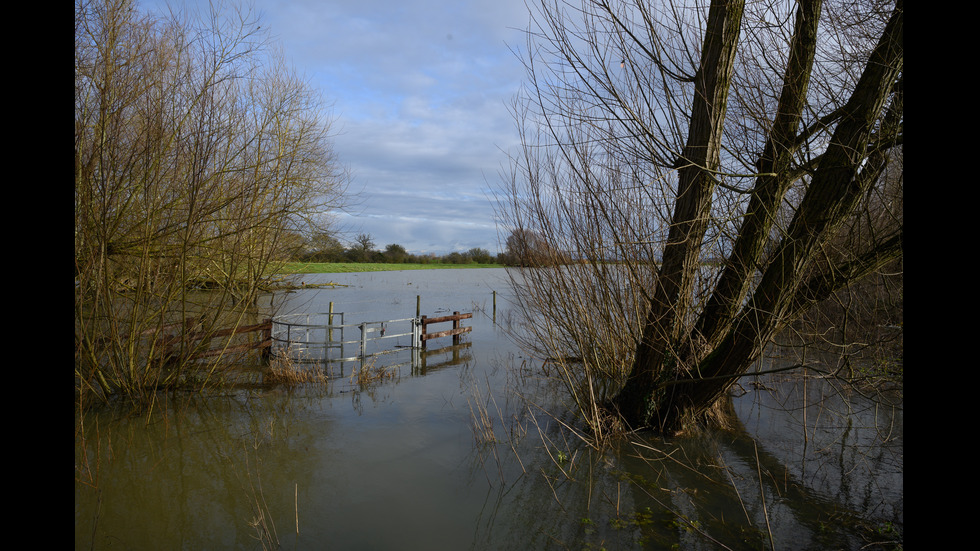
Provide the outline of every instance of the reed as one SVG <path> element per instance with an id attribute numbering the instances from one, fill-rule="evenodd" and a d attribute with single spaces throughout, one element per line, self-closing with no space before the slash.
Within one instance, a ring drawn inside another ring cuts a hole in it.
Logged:
<path id="1" fill-rule="evenodd" d="M 493 405 L 499 416 L 500 410 L 491 391 L 487 391 L 485 395 L 474 385 L 468 400 L 471 417 L 471 427 L 476 444 L 492 444 L 498 441 L 495 433 L 494 424 L 494 418 L 491 414 L 490 409 Z"/>
<path id="2" fill-rule="evenodd" d="M 304 367 L 288 356 L 280 356 L 271 360 L 269 368 L 265 372 L 263 379 L 266 384 L 277 385 L 326 384 L 329 380 L 325 370 L 318 369 L 314 367 Z"/>
<path id="3" fill-rule="evenodd" d="M 356 384 L 360 386 L 369 386 L 394 377 L 398 371 L 395 367 L 378 365 L 376 361 L 372 361 L 369 363 L 365 362 L 358 368 L 351 370 L 350 379 L 351 384 Z"/>

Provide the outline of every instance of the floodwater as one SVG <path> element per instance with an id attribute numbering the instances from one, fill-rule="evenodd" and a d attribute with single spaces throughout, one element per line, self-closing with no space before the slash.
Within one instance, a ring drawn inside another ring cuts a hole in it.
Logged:
<path id="1" fill-rule="evenodd" d="M 454 348 L 450 337 L 435 341 L 414 361 L 408 337 L 378 361 L 395 365 L 389 378 L 363 387 L 350 379 L 354 364 L 334 371 L 329 385 L 230 390 L 225 397 L 173 397 L 150 414 L 134 418 L 124 412 L 104 411 L 86 416 L 84 431 L 76 431 L 75 549 L 342 549 L 347 550 L 576 549 L 855 549 L 892 540 L 903 530 L 903 424 L 901 406 L 873 400 L 819 379 L 772 378 L 738 387 L 733 403 L 746 435 L 723 433 L 671 439 L 637 435 L 596 453 L 562 427 L 575 421 L 562 415 L 557 398 L 535 377 L 534 362 L 507 339 L 509 285 L 504 270 L 434 270 L 303 276 L 307 283 L 339 282 L 343 287 L 308 289 L 276 295 L 272 300 L 279 313 L 344 312 L 345 323 L 415 317 L 417 304 L 426 316 L 473 311 L 472 331 Z M 772 357 L 761 368 L 769 368 L 784 360 Z"/>

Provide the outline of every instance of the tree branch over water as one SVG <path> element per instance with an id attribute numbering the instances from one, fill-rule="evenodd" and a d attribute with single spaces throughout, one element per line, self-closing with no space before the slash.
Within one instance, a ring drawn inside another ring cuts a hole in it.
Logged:
<path id="1" fill-rule="evenodd" d="M 664 4 L 583 0 L 578 7 L 543 0 L 534 7 L 524 60 L 529 82 L 513 106 L 522 142 L 501 188 L 503 223 L 513 235 L 533 235 L 540 243 L 524 265 L 561 267 L 514 272 L 519 304 L 530 321 L 523 343 L 548 358 L 578 357 L 582 363 L 564 365 L 560 375 L 590 426 L 601 435 L 604 415 L 594 414 L 596 401 L 634 428 L 653 427 L 670 433 L 710 422 L 714 403 L 746 372 L 772 341 L 823 301 L 885 271 L 900 274 L 903 245 L 903 1 L 857 5 L 820 0 L 791 3 L 732 0 L 705 5 L 675 1 Z"/>

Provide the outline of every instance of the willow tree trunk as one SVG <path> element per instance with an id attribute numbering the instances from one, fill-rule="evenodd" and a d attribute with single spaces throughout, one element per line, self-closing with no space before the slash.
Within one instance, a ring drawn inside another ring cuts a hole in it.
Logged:
<path id="1" fill-rule="evenodd" d="M 796 130 L 804 103 L 815 46 L 820 0 L 800 1 L 778 109 L 764 150 L 757 164 L 760 173 L 725 270 L 693 326 L 684 322 L 691 317 L 688 286 L 699 268 L 699 248 L 709 213 L 721 131 L 731 71 L 731 55 L 737 44 L 742 2 L 712 2 L 692 113 L 691 131 L 680 170 L 677 203 L 655 293 L 627 382 L 612 403 L 630 426 L 652 426 L 674 432 L 703 419 L 711 407 L 754 362 L 773 335 L 805 309 L 860 273 L 866 273 L 901 254 L 902 231 L 870 252 L 840 265 L 820 266 L 821 247 L 843 223 L 880 174 L 884 163 L 872 146 L 878 136 L 894 131 L 902 125 L 903 1 L 899 0 L 847 103 L 833 115 L 838 122 L 786 233 L 765 269 L 747 304 L 745 300 L 755 266 L 762 265 L 763 250 L 775 211 L 794 177 L 787 168 L 799 142 Z"/>
<path id="2" fill-rule="evenodd" d="M 582 0 L 579 9 L 568 9 L 568 2 L 541 0 L 533 16 L 525 63 L 531 82 L 514 103 L 523 148 L 514 156 L 501 219 L 513 237 L 533 236 L 542 257 L 527 264 L 554 268 L 513 271 L 516 302 L 530 321 L 518 334 L 522 345 L 554 361 L 549 373 L 565 386 L 581 416 L 600 438 L 613 413 L 632 428 L 655 427 L 670 433 L 706 419 L 720 396 L 752 365 L 775 335 L 817 302 L 902 255 L 902 171 L 885 167 L 901 165 L 903 136 L 903 0 L 890 7 L 878 3 L 784 2 L 721 0 L 707 2 Z"/>
<path id="3" fill-rule="evenodd" d="M 722 132 L 744 5 L 744 0 L 732 0 L 711 3 L 700 66 L 695 78 L 695 95 L 687 143 L 683 155 L 678 161 L 678 190 L 675 208 L 661 267 L 633 368 L 616 401 L 617 406 L 627 419 L 634 421 L 647 418 L 652 395 L 659 384 L 660 374 L 667 373 L 661 368 L 676 352 L 670 347 L 679 340 L 680 315 L 688 309 L 692 283 L 700 262 L 700 245 L 707 227 L 715 185 L 714 173 L 720 162 Z"/>

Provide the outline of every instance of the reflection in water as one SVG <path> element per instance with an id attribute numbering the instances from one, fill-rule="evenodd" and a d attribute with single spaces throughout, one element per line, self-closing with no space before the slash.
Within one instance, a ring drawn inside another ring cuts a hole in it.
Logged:
<path id="1" fill-rule="evenodd" d="M 323 312 L 330 301 L 349 318 L 392 319 L 414 314 L 417 299 L 424 314 L 473 310 L 473 330 L 459 347 L 434 345 L 413 368 L 411 361 L 382 383 L 363 387 L 340 375 L 324 386 L 244 389 L 219 397 L 173 397 L 152 414 L 135 417 L 112 411 L 92 412 L 76 435 L 75 539 L 77 548 L 200 549 L 324 548 L 357 549 L 626 549 L 630 548 L 735 549 L 857 549 L 866 543 L 866 530 L 903 523 L 902 409 L 850 394 L 824 380 L 766 379 L 732 401 L 747 434 L 713 433 L 669 440 L 636 434 L 613 449 L 593 450 L 574 435 L 575 420 L 548 416 L 562 398 L 534 377 L 533 362 L 508 342 L 504 324 L 495 324 L 485 305 L 498 291 L 498 320 L 506 319 L 506 283 L 499 269 L 330 275 L 349 287 L 305 290 L 278 297 L 282 310 Z"/>

